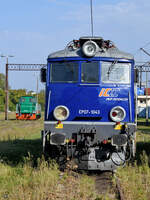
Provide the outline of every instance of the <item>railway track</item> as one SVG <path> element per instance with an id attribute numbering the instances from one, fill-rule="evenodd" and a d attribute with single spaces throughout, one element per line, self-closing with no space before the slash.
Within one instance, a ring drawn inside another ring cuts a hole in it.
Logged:
<path id="1" fill-rule="evenodd" d="M 118 192 L 118 196 L 119 200 L 126 200 L 123 193 L 122 189 L 120 185 L 120 181 L 116 176 L 115 180 L 116 178 L 116 187 Z"/>
<path id="2" fill-rule="evenodd" d="M 93 180 L 94 178 L 95 184 L 95 189 L 97 194 L 103 197 L 107 196 L 109 198 L 112 200 L 126 200 L 124 196 L 123 191 L 121 187 L 120 181 L 118 177 L 117 177 L 115 173 L 108 171 L 101 172 L 97 171 L 96 173 L 95 171 L 89 172 L 88 170 L 87 175 L 90 176 Z M 70 162 L 68 162 L 67 169 L 70 174 L 77 178 L 78 177 L 79 177 L 80 172 L 77 172 L 74 167 L 74 163 Z"/>
<path id="3" fill-rule="evenodd" d="M 93 179 L 94 177 L 95 183 L 95 187 L 97 194 L 98 194 L 104 197 L 107 196 L 111 199 L 113 200 L 113 199 L 117 200 L 115 199 L 121 200 L 125 200 L 125 198 L 120 184 L 120 180 L 118 178 L 114 173 L 110 172 L 100 172 L 96 173 L 89 174 L 89 177 L 90 175 Z"/>

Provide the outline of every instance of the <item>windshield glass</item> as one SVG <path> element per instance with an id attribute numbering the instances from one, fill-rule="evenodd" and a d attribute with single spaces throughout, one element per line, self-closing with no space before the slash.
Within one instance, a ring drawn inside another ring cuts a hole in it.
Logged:
<path id="1" fill-rule="evenodd" d="M 129 63 L 121 63 L 113 62 L 115 63 L 107 62 L 102 62 L 101 73 L 101 81 L 104 83 L 112 83 L 129 84 L 130 82 L 130 76 L 131 64 Z"/>
<path id="2" fill-rule="evenodd" d="M 25 98 L 21 97 L 20 101 L 21 103 L 25 102 Z"/>
<path id="3" fill-rule="evenodd" d="M 29 102 L 36 103 L 36 98 L 31 98 L 30 97 Z"/>
<path id="4" fill-rule="evenodd" d="M 99 83 L 99 62 L 90 62 L 88 63 L 82 63 L 81 70 L 81 82 L 84 83 Z"/>
<path id="5" fill-rule="evenodd" d="M 78 81 L 78 63 L 69 62 L 65 62 L 63 63 L 53 63 L 51 66 L 51 72 L 50 81 L 53 82 L 69 82 L 73 83 Z"/>

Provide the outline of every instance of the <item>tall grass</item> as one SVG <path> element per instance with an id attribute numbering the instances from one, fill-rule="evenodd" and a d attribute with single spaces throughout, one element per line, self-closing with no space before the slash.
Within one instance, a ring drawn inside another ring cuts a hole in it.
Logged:
<path id="1" fill-rule="evenodd" d="M 45 161 L 42 155 L 42 148 L 40 132 L 43 128 L 43 119 L 35 121 L 14 121 L 15 115 L 9 116 L 12 119 L 8 121 L 1 120 L 5 117 L 0 114 L 0 200 L 54 200 L 58 199 L 69 200 L 106 200 L 112 199 L 109 194 L 103 195 L 97 195 L 94 186 L 94 180 L 85 175 L 80 175 L 74 176 L 67 172 L 60 172 L 56 163 L 49 161 L 50 162 Z M 150 127 L 144 126 L 143 124 L 138 127 L 137 140 L 137 153 L 135 161 L 118 170 L 116 175 L 120 178 L 121 187 L 127 200 L 149 200 L 150 198 Z"/>
<path id="2" fill-rule="evenodd" d="M 42 154 L 42 148 L 40 132 L 43 128 L 43 121 L 42 119 L 35 121 L 19 121 L 13 120 L 13 114 L 10 121 L 6 121 L 2 120 L 0 122 L 0 200 L 54 200 L 58 199 L 69 200 L 85 200 L 89 199 L 91 200 L 95 200 L 97 197 L 94 186 L 94 181 L 86 175 L 73 176 L 67 172 L 60 172 L 58 168 L 57 164 L 52 161 L 45 161 Z M 0 115 L 0 119 L 3 119 L 2 115 Z"/>
<path id="3" fill-rule="evenodd" d="M 15 120 L 15 113 L 11 113 L 11 115 L 10 120 L 6 121 L 4 120 L 0 120 L 0 138 L 1 142 L 3 140 L 7 141 L 8 140 L 13 139 L 13 140 L 17 138 L 18 139 L 30 138 L 30 139 L 34 137 L 39 137 L 40 133 L 40 129 L 41 131 L 43 128 L 43 117 L 40 119 L 35 121 L 23 120 Z M 4 114 L 0 114 L 0 119 L 2 119 Z"/>
<path id="4" fill-rule="evenodd" d="M 137 149 L 135 161 L 133 163 L 129 163 L 126 167 L 122 168 L 121 168 L 117 171 L 117 175 L 120 179 L 121 187 L 123 191 L 126 200 L 150 200 L 150 126 L 145 126 L 142 124 L 138 126 L 137 139 Z"/>
<path id="5" fill-rule="evenodd" d="M 35 168 L 32 167 L 32 160 L 29 156 L 23 166 L 19 166 L 13 168 L 8 165 L 0 163 L 0 199 L 17 200 L 54 200 L 58 199 L 75 200 L 80 199 L 78 200 L 96 199 L 96 194 L 92 191 L 94 191 L 94 185 L 91 179 L 84 175 L 79 175 L 78 178 L 70 175 L 67 172 L 63 173 L 59 171 L 56 164 L 47 162 L 42 158 L 38 160 L 38 166 Z"/>
<path id="6" fill-rule="evenodd" d="M 22 163 L 23 163 L 23 157 L 28 156 L 28 152 L 29 153 L 33 155 L 33 159 L 36 161 L 37 158 L 41 156 L 42 149 L 40 132 L 43 128 L 43 121 L 42 119 L 34 121 L 25 121 L 15 120 L 15 117 L 14 112 L 11 117 L 11 120 L 5 121 L 4 120 L 0 121 L 0 159 L 4 161 L 8 164 L 15 165 Z"/>
<path id="7" fill-rule="evenodd" d="M 138 166 L 135 162 L 134 165 L 131 165 L 131 164 L 126 167 L 122 169 L 118 170 L 117 174 L 120 179 L 121 187 L 123 191 L 125 198 L 125 199 L 132 200 L 149 200 L 150 198 L 150 170 L 148 162 L 148 158 L 146 154 L 144 153 L 143 153 L 142 161 L 140 166 Z"/>

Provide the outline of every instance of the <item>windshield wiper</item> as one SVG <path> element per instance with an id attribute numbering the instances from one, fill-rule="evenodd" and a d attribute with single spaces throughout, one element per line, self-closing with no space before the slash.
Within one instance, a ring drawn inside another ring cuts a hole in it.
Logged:
<path id="1" fill-rule="evenodd" d="M 114 63 L 113 61 L 109 67 L 107 74 L 108 76 L 108 80 L 109 78 L 110 72 L 111 72 L 116 63 L 118 63 L 118 59 L 116 59 L 115 61 L 114 59 Z"/>

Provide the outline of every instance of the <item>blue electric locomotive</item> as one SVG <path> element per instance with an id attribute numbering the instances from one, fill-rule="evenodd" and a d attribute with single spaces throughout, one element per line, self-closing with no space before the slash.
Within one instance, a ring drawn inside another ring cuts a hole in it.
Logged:
<path id="1" fill-rule="evenodd" d="M 78 40 L 74 40 L 68 44 L 64 50 L 53 53 L 48 56 L 48 62 L 46 71 L 42 69 L 41 77 L 46 83 L 46 102 L 45 113 L 44 130 L 42 131 L 43 145 L 44 152 L 48 152 L 52 158 L 56 158 L 60 163 L 64 163 L 71 159 L 75 162 L 79 169 L 86 170 L 115 170 L 118 166 L 126 164 L 124 163 L 135 155 L 135 132 L 136 128 L 135 117 L 135 106 L 134 87 L 135 83 L 134 68 L 134 60 L 132 55 L 121 51 L 110 41 L 99 37 L 82 37 Z"/>

